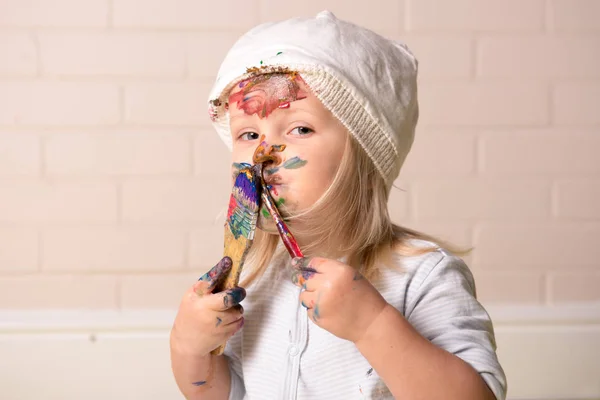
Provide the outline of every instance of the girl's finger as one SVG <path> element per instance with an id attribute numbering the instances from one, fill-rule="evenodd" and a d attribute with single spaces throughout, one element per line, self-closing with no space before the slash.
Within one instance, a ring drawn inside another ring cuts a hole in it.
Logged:
<path id="1" fill-rule="evenodd" d="M 307 310 L 308 317 L 314 322 L 317 323 L 321 317 L 320 293 L 312 292 L 303 292 L 300 296 L 301 303 Z"/>
<path id="2" fill-rule="evenodd" d="M 214 288 L 229 271 L 232 266 L 232 262 L 231 258 L 227 257 L 223 257 L 214 267 L 205 274 L 199 278 L 197 283 L 194 286 L 194 290 L 198 295 L 202 296 L 206 294 L 211 293 Z"/>
<path id="3" fill-rule="evenodd" d="M 305 290 L 310 290 L 308 284 L 311 279 L 318 273 L 315 269 L 302 265 L 298 266 L 300 267 L 295 267 L 291 277 L 292 282 L 297 286 L 302 288 Z M 295 259 L 298 260 L 307 260 L 305 259 Z"/>
<path id="4" fill-rule="evenodd" d="M 206 303 L 207 308 L 217 311 L 224 311 L 228 310 L 237 305 L 246 297 L 246 292 L 244 288 L 240 287 L 235 287 L 235 288 L 226 290 L 206 297 Z"/>
<path id="5" fill-rule="evenodd" d="M 221 337 L 221 343 L 223 344 L 227 342 L 227 340 L 242 328 L 244 324 L 245 320 L 242 316 L 241 318 L 226 325 L 222 325 L 222 327 L 218 328 L 219 332 L 219 336 Z"/>
<path id="6" fill-rule="evenodd" d="M 326 272 L 328 263 L 332 261 L 325 258 L 317 257 L 309 258 L 301 257 L 297 257 L 292 259 L 291 264 L 295 269 L 309 271 L 319 274 Z"/>
<path id="7" fill-rule="evenodd" d="M 226 311 L 217 313 L 215 317 L 215 328 L 224 328 L 232 323 L 238 322 L 243 316 L 243 308 L 240 304 Z"/>
<path id="8" fill-rule="evenodd" d="M 316 292 L 304 291 L 300 294 L 299 298 L 301 302 L 301 305 L 308 310 L 309 310 L 313 309 L 316 305 L 317 296 Z"/>

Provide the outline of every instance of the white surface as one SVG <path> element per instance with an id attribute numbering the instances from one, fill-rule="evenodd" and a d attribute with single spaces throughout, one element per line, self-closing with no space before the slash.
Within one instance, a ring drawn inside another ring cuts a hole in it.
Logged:
<path id="1" fill-rule="evenodd" d="M 171 374 L 168 344 L 169 329 L 175 314 L 174 310 L 118 311 L 57 311 L 29 312 L 12 311 L 0 312 L 0 400 L 54 399 L 69 400 L 142 399 L 147 400 L 181 399 Z M 499 356 L 507 373 L 510 399 L 600 399 L 600 305 L 575 306 L 559 307 L 488 307 L 496 328 Z"/>

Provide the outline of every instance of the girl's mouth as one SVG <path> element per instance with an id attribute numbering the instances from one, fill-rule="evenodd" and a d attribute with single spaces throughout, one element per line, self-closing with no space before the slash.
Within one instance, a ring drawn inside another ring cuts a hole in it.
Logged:
<path id="1" fill-rule="evenodd" d="M 277 174 L 273 174 L 275 175 L 270 175 L 264 178 L 265 183 L 270 186 L 279 186 L 283 183 L 282 180 L 281 176 Z"/>

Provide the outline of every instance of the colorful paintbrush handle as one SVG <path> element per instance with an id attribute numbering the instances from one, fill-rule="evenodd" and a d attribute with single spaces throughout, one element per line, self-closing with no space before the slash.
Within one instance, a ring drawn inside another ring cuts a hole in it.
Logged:
<path id="1" fill-rule="evenodd" d="M 292 258 L 303 257 L 303 255 L 295 238 L 281 216 L 263 179 L 262 185 L 263 183 L 262 197 L 263 203 L 269 212 L 275 223 L 281 238 L 288 252 Z"/>
<path id="2" fill-rule="evenodd" d="M 224 279 L 215 288 L 215 293 L 237 287 L 243 267 L 246 256 L 253 242 L 261 201 L 262 165 L 257 165 L 241 170 L 237 177 L 230 196 L 227 218 L 224 228 L 224 256 L 230 257 L 232 261 L 232 267 Z M 211 352 L 215 355 L 221 355 L 225 347 L 225 343 Z"/>

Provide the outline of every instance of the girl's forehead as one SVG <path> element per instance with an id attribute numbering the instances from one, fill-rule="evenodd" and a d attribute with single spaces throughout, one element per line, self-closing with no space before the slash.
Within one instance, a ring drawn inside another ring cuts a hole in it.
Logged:
<path id="1" fill-rule="evenodd" d="M 256 115 L 260 118 L 266 118 L 274 111 L 278 109 L 290 109 L 292 101 L 293 102 L 314 97 L 305 83 L 298 73 L 291 73 L 283 73 L 263 74 L 255 76 L 240 82 L 230 92 L 227 106 L 230 110 L 237 114 L 242 112 L 247 115 Z"/>

